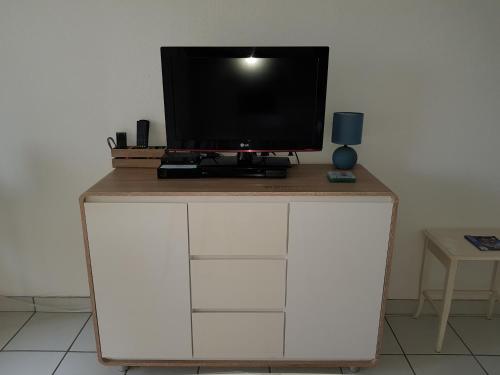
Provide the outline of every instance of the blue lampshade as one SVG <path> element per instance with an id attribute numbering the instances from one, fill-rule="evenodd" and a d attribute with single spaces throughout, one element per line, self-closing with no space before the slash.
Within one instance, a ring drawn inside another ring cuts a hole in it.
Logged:
<path id="1" fill-rule="evenodd" d="M 354 112 L 335 112 L 333 118 L 332 141 L 333 143 L 345 145 L 357 145 L 361 143 L 364 113 Z"/>

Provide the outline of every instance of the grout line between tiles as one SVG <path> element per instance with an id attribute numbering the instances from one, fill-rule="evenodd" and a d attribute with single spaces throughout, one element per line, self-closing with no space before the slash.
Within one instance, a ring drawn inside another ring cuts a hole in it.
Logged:
<path id="1" fill-rule="evenodd" d="M 89 320 L 91 319 L 92 315 L 93 314 L 90 314 L 79 331 L 69 347 L 66 351 L 69 352 L 76 341 L 85 327 Z"/>
<path id="2" fill-rule="evenodd" d="M 92 314 L 90 314 L 88 318 L 87 318 L 79 331 L 73 340 L 70 345 L 67 349 L 59 362 L 51 374 L 52 375 L 54 375 L 66 357 L 72 347 L 80 335 L 86 325 L 91 318 L 92 316 Z"/>
<path id="3" fill-rule="evenodd" d="M 448 320 L 447 322 L 447 326 L 455 333 L 462 343 L 467 349 L 471 354 L 474 359 L 484 372 L 484 373 L 488 375 L 489 374 L 487 371 L 476 356 L 475 355 L 462 337 L 458 332 L 452 325 Z"/>
<path id="4" fill-rule="evenodd" d="M 6 343 L 0 350 L 1 351 L 3 351 L 7 346 L 17 335 L 26 325 L 33 317 L 34 316 L 36 312 L 32 312 L 32 313 L 22 325 L 14 334 Z"/>
<path id="5" fill-rule="evenodd" d="M 413 374 L 416 375 L 416 373 L 405 351 L 398 338 L 387 317 L 384 317 L 385 321 L 387 324 L 393 335 L 403 354 Z"/>
<path id="6" fill-rule="evenodd" d="M 30 353 L 33 352 L 38 353 L 36 352 L 47 353 L 53 353 L 51 352 L 58 353 L 63 353 L 66 351 L 62 350 L 21 350 L 15 349 L 17 350 L 3 350 L 3 352 L 26 352 Z"/>

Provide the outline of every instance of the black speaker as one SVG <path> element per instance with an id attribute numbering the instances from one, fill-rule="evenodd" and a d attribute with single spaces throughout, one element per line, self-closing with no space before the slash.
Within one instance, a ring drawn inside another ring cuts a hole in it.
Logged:
<path id="1" fill-rule="evenodd" d="M 121 149 L 127 148 L 127 136 L 126 132 L 116 132 L 116 148 Z"/>
<path id="2" fill-rule="evenodd" d="M 150 125 L 148 120 L 138 120 L 137 123 L 137 147 L 140 148 L 147 148 L 149 143 L 149 125 Z"/>

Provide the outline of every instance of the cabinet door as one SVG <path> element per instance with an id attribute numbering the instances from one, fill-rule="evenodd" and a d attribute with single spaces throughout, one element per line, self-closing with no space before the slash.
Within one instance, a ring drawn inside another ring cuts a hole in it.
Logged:
<path id="1" fill-rule="evenodd" d="M 85 211 L 101 347 L 103 357 L 111 359 L 180 359 L 192 357 L 191 336 L 188 248 L 187 211 L 186 204 L 172 203 L 85 203 Z"/>
<path id="2" fill-rule="evenodd" d="M 375 358 L 391 218 L 392 202 L 382 201 L 347 201 L 295 203 L 290 204 L 285 344 L 285 359 L 366 360 Z"/>

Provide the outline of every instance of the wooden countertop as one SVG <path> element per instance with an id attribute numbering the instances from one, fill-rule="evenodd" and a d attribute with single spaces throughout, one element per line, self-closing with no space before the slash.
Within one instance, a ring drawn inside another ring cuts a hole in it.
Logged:
<path id="1" fill-rule="evenodd" d="M 82 199 L 91 196 L 194 196 L 199 195 L 224 196 L 229 195 L 262 196 L 289 195 L 296 196 L 304 195 L 313 196 L 390 196 L 397 200 L 396 195 L 365 168 L 358 164 L 353 170 L 357 178 L 357 183 L 331 183 L 327 180 L 326 173 L 334 168 L 329 164 L 303 164 L 295 165 L 289 169 L 287 178 L 283 179 L 259 178 L 211 178 L 189 179 L 157 179 L 156 174 L 156 169 L 128 168 L 118 168 L 114 170 L 82 194 Z"/>

